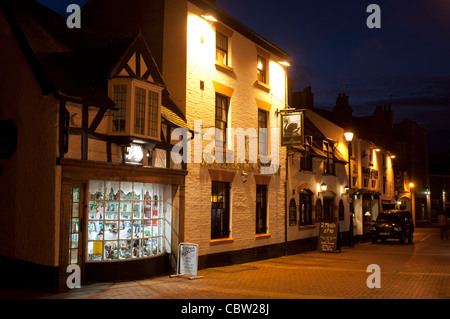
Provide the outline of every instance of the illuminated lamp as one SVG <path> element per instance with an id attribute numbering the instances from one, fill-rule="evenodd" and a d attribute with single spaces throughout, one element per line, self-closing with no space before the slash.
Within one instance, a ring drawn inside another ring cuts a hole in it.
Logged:
<path id="1" fill-rule="evenodd" d="M 206 12 L 203 12 L 202 16 L 201 14 L 202 18 L 203 18 L 208 21 L 214 22 L 218 22 L 218 20 L 212 15 Z"/>
<path id="2" fill-rule="evenodd" d="M 353 140 L 354 134 L 353 132 L 345 132 L 344 135 L 347 142 L 351 142 Z"/>
<path id="3" fill-rule="evenodd" d="M 277 62 L 280 63 L 278 64 L 289 67 L 292 65 L 286 60 L 281 60 Z"/>

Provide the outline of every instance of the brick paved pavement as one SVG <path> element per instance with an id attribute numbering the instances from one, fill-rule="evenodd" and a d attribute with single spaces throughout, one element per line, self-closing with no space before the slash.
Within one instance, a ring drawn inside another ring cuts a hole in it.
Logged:
<path id="1" fill-rule="evenodd" d="M 450 299 L 450 240 L 439 240 L 438 228 L 416 229 L 414 244 L 400 244 L 396 241 L 375 244 L 367 243 L 358 244 L 353 248 L 343 247 L 341 254 L 312 252 L 249 263 L 201 270 L 199 274 L 203 279 L 193 280 L 164 276 L 141 281 L 89 285 L 81 289 L 50 297 L 61 299 L 237 299 L 422 299 Z M 366 271 L 369 264 L 378 264 L 381 270 L 381 288 L 368 289 L 366 282 L 371 273 Z"/>
<path id="2" fill-rule="evenodd" d="M 450 240 L 440 240 L 437 228 L 420 228 L 416 230 L 414 244 L 400 244 L 396 241 L 389 241 L 383 244 L 361 243 L 352 248 L 343 247 L 341 253 L 328 253 L 310 252 L 244 264 L 200 270 L 199 274 L 203 279 L 193 280 L 165 276 L 139 281 L 93 284 L 60 295 L 27 294 L 17 295 L 18 291 L 11 291 L 9 297 L 39 298 L 44 299 L 179 299 L 183 300 L 214 299 L 367 299 L 450 299 Z M 381 288 L 368 289 L 366 282 L 370 274 L 366 271 L 369 264 L 378 264 L 381 270 Z"/>

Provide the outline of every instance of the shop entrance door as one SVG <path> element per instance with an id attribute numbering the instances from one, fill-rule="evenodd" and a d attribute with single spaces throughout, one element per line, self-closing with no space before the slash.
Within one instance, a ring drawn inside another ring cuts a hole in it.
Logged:
<path id="1" fill-rule="evenodd" d="M 69 265 L 79 265 L 81 272 L 81 282 L 84 278 L 84 266 L 83 249 L 84 238 L 83 236 L 84 226 L 85 190 L 85 185 L 81 183 L 67 183 L 63 182 L 62 187 L 61 216 L 61 236 L 60 259 L 60 287 L 63 287 L 66 283 L 66 279 L 71 274 L 66 272 Z"/>

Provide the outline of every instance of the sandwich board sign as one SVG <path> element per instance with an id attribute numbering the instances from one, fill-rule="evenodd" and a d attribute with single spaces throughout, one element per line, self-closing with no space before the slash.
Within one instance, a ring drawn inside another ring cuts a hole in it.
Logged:
<path id="1" fill-rule="evenodd" d="M 339 224 L 335 223 L 329 223 L 323 222 L 320 224 L 320 228 L 318 240 L 318 248 L 319 252 L 335 252 L 341 251 L 340 243 L 339 230 Z"/>
<path id="2" fill-rule="evenodd" d="M 172 278 L 177 277 L 184 277 L 190 279 L 190 280 L 195 279 L 200 279 L 204 276 L 197 276 L 198 268 L 198 245 L 190 243 L 180 243 L 178 247 L 177 274 L 169 276 Z"/>

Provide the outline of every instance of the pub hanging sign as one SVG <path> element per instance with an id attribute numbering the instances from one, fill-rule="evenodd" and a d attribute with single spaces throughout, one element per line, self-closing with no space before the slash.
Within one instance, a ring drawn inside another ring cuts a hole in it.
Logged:
<path id="1" fill-rule="evenodd" d="M 295 110 L 284 110 L 280 111 L 281 115 L 281 145 L 284 146 L 300 145 L 303 144 L 304 128 L 304 115 L 303 111 Z"/>

